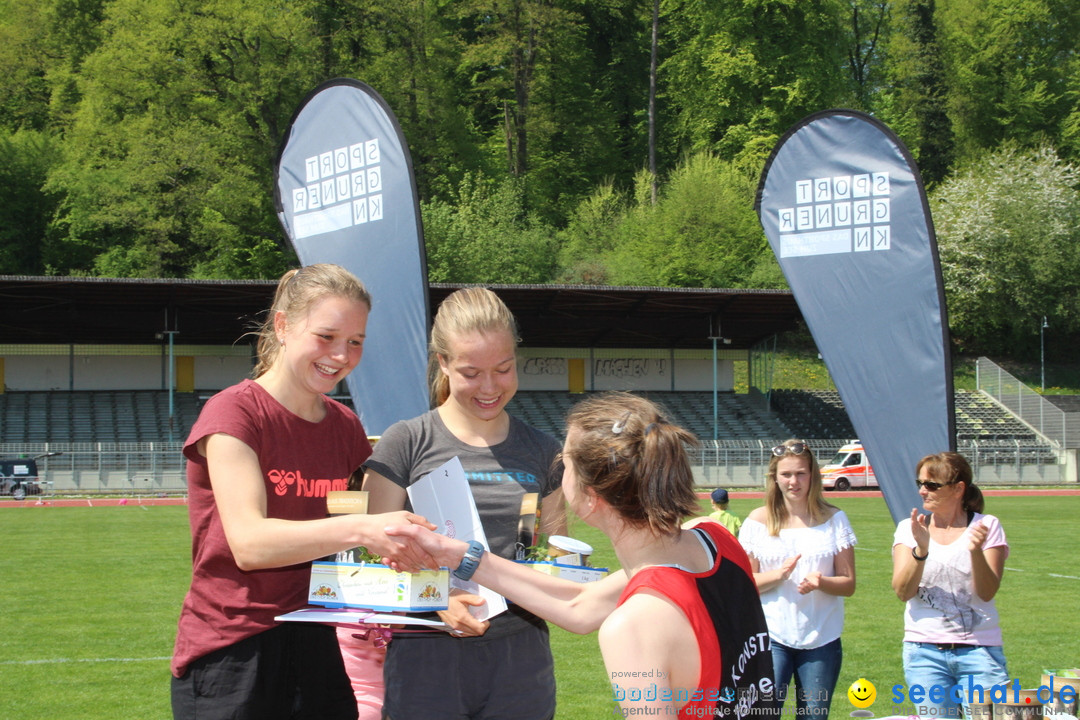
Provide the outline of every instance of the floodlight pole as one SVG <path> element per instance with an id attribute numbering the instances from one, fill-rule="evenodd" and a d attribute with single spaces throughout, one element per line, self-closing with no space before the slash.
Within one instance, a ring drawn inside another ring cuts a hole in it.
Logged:
<path id="1" fill-rule="evenodd" d="M 716 336 L 711 336 L 712 346 L 712 359 L 713 381 L 713 440 L 718 441 L 718 380 L 717 357 L 717 341 L 720 339 Z"/>
<path id="2" fill-rule="evenodd" d="M 168 336 L 168 351 L 167 374 L 168 398 L 169 431 L 168 440 L 171 444 L 174 440 L 174 401 L 175 379 L 174 337 L 178 332 L 174 330 L 165 330 L 162 334 Z"/>
<path id="3" fill-rule="evenodd" d="M 1040 331 L 1040 364 L 1041 368 L 1040 387 L 1040 392 L 1045 393 L 1045 344 L 1044 340 L 1045 334 L 1045 330 L 1049 327 L 1046 316 L 1043 316 Z"/>
<path id="4" fill-rule="evenodd" d="M 712 336 L 708 336 L 712 343 L 713 387 L 713 437 L 714 441 L 718 441 L 718 417 L 719 413 L 718 406 L 718 358 L 717 345 L 718 341 L 722 342 L 726 345 L 731 344 L 731 339 L 718 335 Z"/>

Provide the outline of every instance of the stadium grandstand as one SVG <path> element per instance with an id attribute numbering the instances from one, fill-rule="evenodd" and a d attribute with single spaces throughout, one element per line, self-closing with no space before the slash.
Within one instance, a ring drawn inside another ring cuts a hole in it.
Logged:
<path id="1" fill-rule="evenodd" d="M 41 457 L 42 489 L 71 493 L 184 492 L 181 444 L 206 398 L 250 373 L 253 353 L 250 331 L 273 296 L 274 282 L 0 277 L 0 456 Z M 769 355 L 778 335 L 796 328 L 801 319 L 792 295 L 782 291 L 493 285 L 519 319 L 522 332 L 519 391 L 507 410 L 529 423 L 560 437 L 566 412 L 585 393 L 615 389 L 639 392 L 666 406 L 673 418 L 703 441 L 693 456 L 702 485 L 759 486 L 771 446 L 790 436 L 808 439 L 824 460 L 856 435 L 837 392 L 771 388 Z M 987 361 L 980 361 L 980 390 L 955 393 L 957 447 L 972 459 L 982 483 L 1075 483 L 1078 408 L 1059 409 Z M 432 284 L 428 290 L 431 310 L 458 285 Z M 745 363 L 748 391 L 734 392 L 735 364 Z"/>

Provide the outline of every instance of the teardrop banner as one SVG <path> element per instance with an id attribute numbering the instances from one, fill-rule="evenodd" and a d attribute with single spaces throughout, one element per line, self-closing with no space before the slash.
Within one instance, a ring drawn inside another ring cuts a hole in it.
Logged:
<path id="1" fill-rule="evenodd" d="M 395 421 L 420 415 L 429 409 L 426 374 L 426 339 L 429 322 L 426 264 L 421 221 L 411 159 L 400 126 L 388 105 L 370 86 L 355 80 L 340 77 L 322 84 L 308 95 L 295 113 L 278 153 L 275 171 L 275 202 L 281 223 L 302 264 L 337 263 L 361 278 L 373 298 L 362 362 L 347 378 L 350 395 L 368 433 L 378 436 Z"/>
<path id="2" fill-rule="evenodd" d="M 923 184 L 913 158 L 898 137 L 874 117 L 855 111 L 832 110 L 811 114 L 792 127 L 777 143 L 763 171 L 754 207 L 872 466 L 894 522 L 909 516 L 912 508 L 923 508 L 915 482 L 915 463 L 927 454 L 955 449 L 955 422 L 947 314 L 936 241 Z"/>

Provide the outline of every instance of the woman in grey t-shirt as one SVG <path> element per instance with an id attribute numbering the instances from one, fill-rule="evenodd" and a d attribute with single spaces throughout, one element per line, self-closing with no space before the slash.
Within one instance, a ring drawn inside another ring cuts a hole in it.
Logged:
<path id="1" fill-rule="evenodd" d="M 394 424 L 381 438 L 365 467 L 364 489 L 369 492 L 369 512 L 406 507 L 408 486 L 456 455 L 463 465 L 492 552 L 513 560 L 524 495 L 536 492 L 541 498 L 542 533 L 565 533 L 565 510 L 560 488 L 559 441 L 510 416 L 504 408 L 517 391 L 517 327 L 511 312 L 492 291 L 481 288 L 465 288 L 449 295 L 440 306 L 432 328 L 429 361 L 435 409 L 419 417 Z M 555 713 L 555 681 L 546 623 L 517 605 L 487 621 L 478 621 L 468 610 L 482 601 L 476 595 L 456 594 L 441 618 L 458 631 L 454 634 L 399 634 L 388 647 L 384 673 L 385 693 L 384 716 L 396 720 L 419 717 L 515 718 L 546 720 Z"/>

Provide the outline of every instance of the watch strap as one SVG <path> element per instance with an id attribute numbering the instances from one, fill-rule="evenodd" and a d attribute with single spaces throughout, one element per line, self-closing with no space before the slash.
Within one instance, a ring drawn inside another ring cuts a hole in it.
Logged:
<path id="1" fill-rule="evenodd" d="M 479 541 L 473 539 L 470 543 L 458 567 L 453 571 L 453 575 L 459 579 L 466 581 L 470 580 L 475 572 L 486 549 Z"/>

